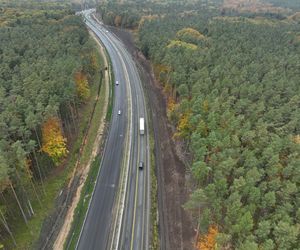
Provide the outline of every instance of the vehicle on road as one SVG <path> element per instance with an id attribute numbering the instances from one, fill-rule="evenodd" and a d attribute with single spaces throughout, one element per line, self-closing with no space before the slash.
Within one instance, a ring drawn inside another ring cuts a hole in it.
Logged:
<path id="1" fill-rule="evenodd" d="M 118 115 L 121 115 L 121 110 L 118 110 Z"/>
<path id="2" fill-rule="evenodd" d="M 144 163 L 145 162 L 141 161 L 139 163 L 139 169 L 143 169 L 144 165 Z"/>
<path id="3" fill-rule="evenodd" d="M 140 130 L 140 135 L 144 135 L 145 129 L 144 118 L 140 118 L 140 128 L 139 126 Z"/>
<path id="4" fill-rule="evenodd" d="M 116 82 L 116 85 L 119 85 L 118 79 Z"/>

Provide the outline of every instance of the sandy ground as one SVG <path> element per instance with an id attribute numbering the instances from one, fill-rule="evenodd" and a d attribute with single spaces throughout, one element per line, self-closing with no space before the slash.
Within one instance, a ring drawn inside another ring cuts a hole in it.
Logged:
<path id="1" fill-rule="evenodd" d="M 105 100 L 100 124 L 97 135 L 94 142 L 92 154 L 89 161 L 87 165 L 79 169 L 76 167 L 72 175 L 70 182 L 71 183 L 76 175 L 80 175 L 79 185 L 78 186 L 75 194 L 73 198 L 72 202 L 67 211 L 63 226 L 62 226 L 54 244 L 53 249 L 57 250 L 61 250 L 68 235 L 70 230 L 73 219 L 74 212 L 77 205 L 80 199 L 80 195 L 86 179 L 88 175 L 90 168 L 92 162 L 96 156 L 99 150 L 100 143 L 105 126 L 105 118 L 108 105 L 109 91 L 109 82 L 108 71 L 105 71 L 104 77 L 105 91 L 106 91 L 105 96 Z M 108 65 L 104 51 L 103 47 L 95 36 L 91 31 L 90 34 L 95 40 L 99 46 L 99 50 L 104 60 L 105 67 L 109 66 Z M 78 162 L 75 164 L 78 165 Z"/>

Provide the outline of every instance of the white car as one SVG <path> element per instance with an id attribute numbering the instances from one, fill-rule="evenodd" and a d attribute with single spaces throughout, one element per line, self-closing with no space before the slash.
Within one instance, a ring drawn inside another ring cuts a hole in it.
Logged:
<path id="1" fill-rule="evenodd" d="M 108 30 L 105 30 L 106 33 L 108 33 Z"/>
<path id="2" fill-rule="evenodd" d="M 119 85 L 119 83 L 120 82 L 116 81 L 116 85 Z"/>
<path id="3" fill-rule="evenodd" d="M 121 110 L 118 110 L 118 115 L 121 115 Z"/>

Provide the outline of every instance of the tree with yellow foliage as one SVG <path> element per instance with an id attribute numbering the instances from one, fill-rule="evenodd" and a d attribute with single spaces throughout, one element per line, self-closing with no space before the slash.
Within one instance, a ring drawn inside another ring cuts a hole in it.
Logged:
<path id="1" fill-rule="evenodd" d="M 68 151 L 66 147 L 66 143 L 67 139 L 63 137 L 59 119 L 56 117 L 51 117 L 43 124 L 42 129 L 42 151 L 49 155 L 55 164 L 56 165 L 58 165 L 61 159 L 67 155 Z"/>
<path id="2" fill-rule="evenodd" d="M 184 139 L 189 139 L 189 137 L 191 133 L 192 129 L 192 127 L 189 121 L 191 114 L 192 113 L 188 112 L 181 115 L 177 126 L 177 131 L 174 136 L 176 137 L 180 137 Z"/>
<path id="3" fill-rule="evenodd" d="M 91 54 L 90 57 L 90 61 L 91 61 L 90 65 L 89 65 L 92 71 L 92 75 L 94 75 L 97 70 L 100 66 L 98 62 L 95 54 Z"/>
<path id="4" fill-rule="evenodd" d="M 75 73 L 75 79 L 77 94 L 80 99 L 84 101 L 85 101 L 89 98 L 90 94 L 90 91 L 87 76 L 81 71 Z"/>
<path id="5" fill-rule="evenodd" d="M 122 17 L 120 15 L 116 15 L 114 21 L 114 23 L 116 27 L 120 27 L 122 22 Z"/>
<path id="6" fill-rule="evenodd" d="M 191 40 L 193 37 L 193 40 L 203 40 L 208 39 L 205 36 L 198 31 L 192 28 L 188 27 L 180 30 L 176 33 L 176 37 L 180 40 L 182 39 L 185 40 Z"/>
<path id="7" fill-rule="evenodd" d="M 218 234 L 218 230 L 217 226 L 213 225 L 212 224 L 209 228 L 208 233 L 200 238 L 197 244 L 197 249 L 200 250 L 215 250 L 216 248 L 216 238 Z"/>
<path id="8" fill-rule="evenodd" d="M 300 135 L 297 135 L 293 137 L 293 141 L 297 144 L 300 144 Z"/>
<path id="9" fill-rule="evenodd" d="M 197 45 L 190 43 L 178 40 L 171 40 L 169 44 L 168 43 L 167 48 L 174 48 L 178 47 L 192 50 L 196 50 L 198 48 Z"/>

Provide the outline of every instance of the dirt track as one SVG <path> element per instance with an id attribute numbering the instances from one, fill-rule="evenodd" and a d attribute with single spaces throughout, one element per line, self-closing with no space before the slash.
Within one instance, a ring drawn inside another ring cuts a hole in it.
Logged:
<path id="1" fill-rule="evenodd" d="M 142 72 L 141 76 L 145 87 L 150 106 L 150 110 L 152 114 L 152 119 L 155 141 L 156 171 L 158 182 L 158 193 L 159 221 L 161 245 L 161 249 L 175 250 L 179 249 L 189 250 L 193 249 L 193 243 L 195 232 L 192 227 L 192 223 L 190 215 L 181 206 L 186 202 L 188 195 L 185 183 L 185 179 L 186 170 L 184 165 L 177 156 L 175 150 L 175 146 L 172 137 L 171 127 L 167 120 L 166 111 L 166 100 L 162 94 L 162 91 L 155 79 L 151 65 L 137 49 L 134 44 L 131 34 L 127 32 L 113 28 L 111 29 L 125 44 L 138 63 L 139 68 Z"/>

